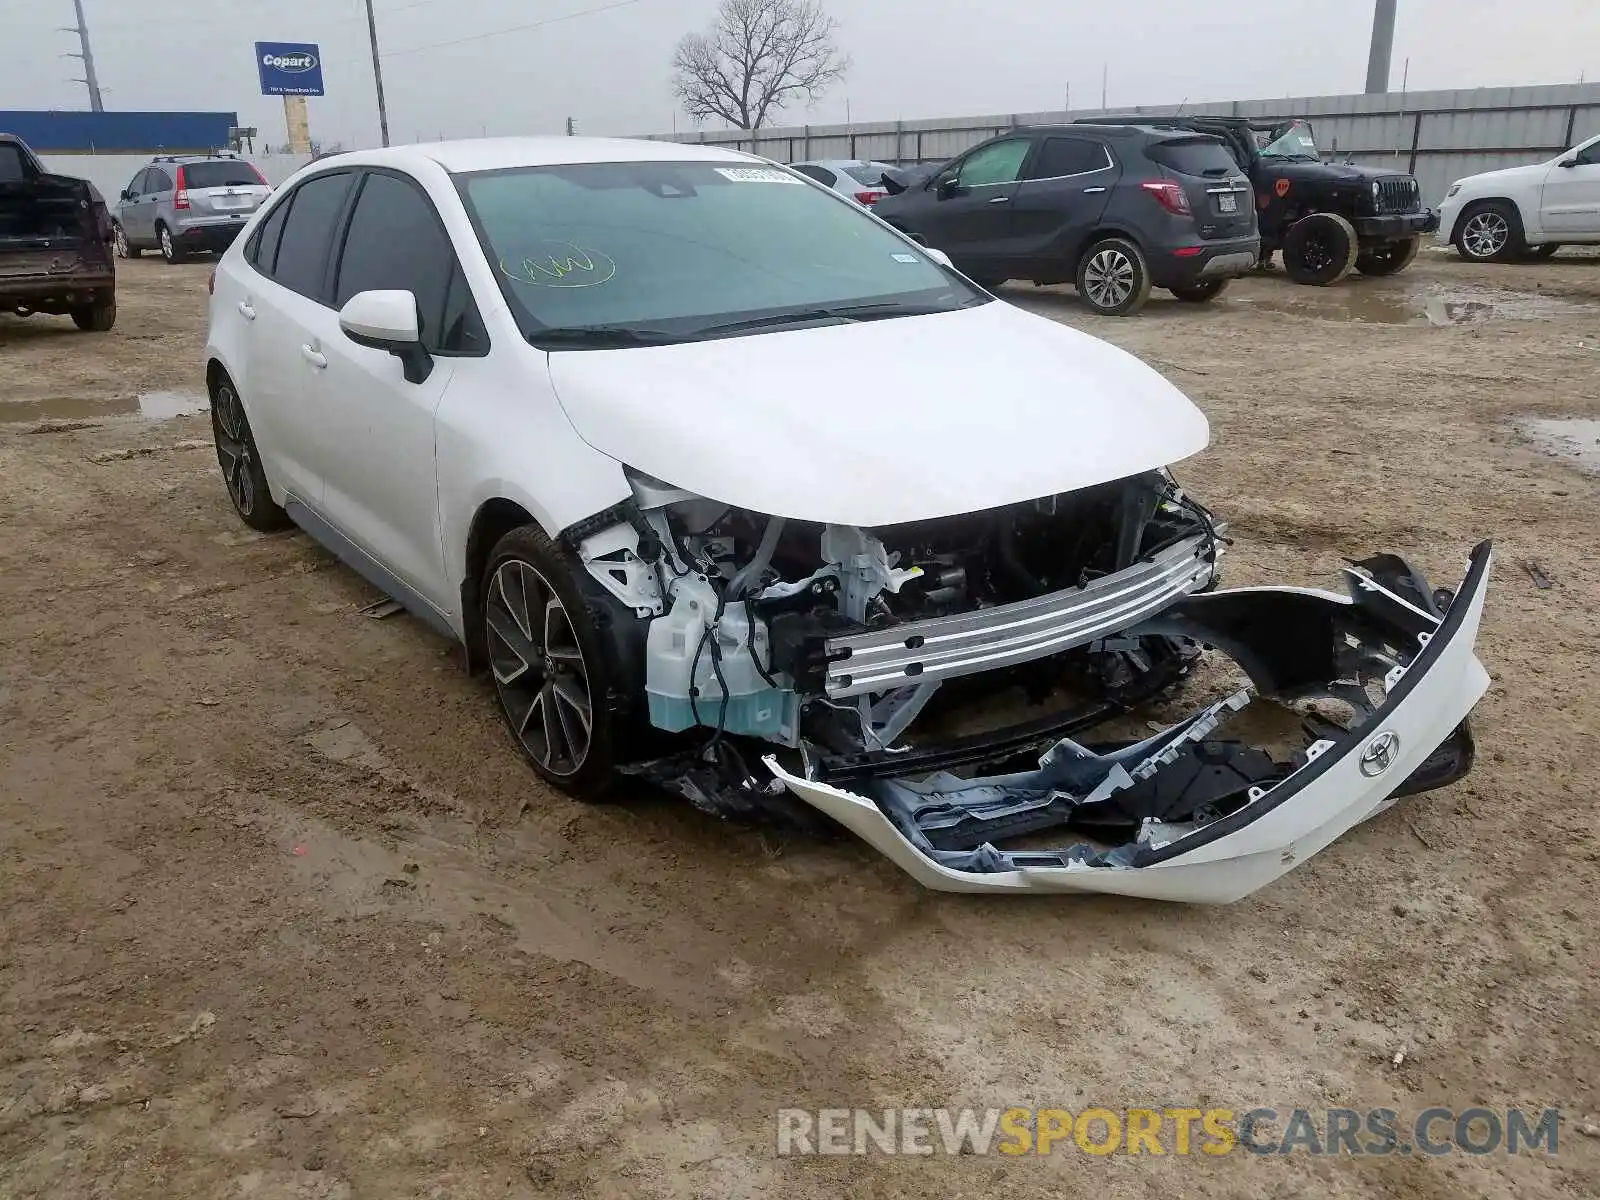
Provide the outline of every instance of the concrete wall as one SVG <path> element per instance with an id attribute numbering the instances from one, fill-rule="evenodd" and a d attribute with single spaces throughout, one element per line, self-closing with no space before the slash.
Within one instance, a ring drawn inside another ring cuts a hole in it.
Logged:
<path id="1" fill-rule="evenodd" d="M 1372 165 L 1393 165 L 1416 174 L 1428 203 L 1437 204 L 1452 181 L 1466 175 L 1551 158 L 1575 142 L 1600 134 L 1600 84 L 1588 84 L 1254 100 L 1191 105 L 1183 111 L 1197 114 L 1246 116 L 1263 120 L 1292 117 L 1310 120 L 1325 152 L 1337 144 L 1339 158 Z M 943 161 L 985 139 L 1020 124 L 1047 124 L 1100 114 L 1102 110 L 1076 110 L 913 121 L 762 129 L 754 133 L 734 130 L 655 135 L 660 139 L 730 146 L 784 162 L 832 158 L 878 160 L 902 164 Z M 1172 114 L 1174 106 L 1134 106 L 1111 111 L 1148 116 Z"/>
<path id="2" fill-rule="evenodd" d="M 94 183 L 108 203 L 114 203 L 122 190 L 140 170 L 151 162 L 152 154 L 57 154 L 41 153 L 39 157 L 50 171 L 86 179 Z M 309 161 L 311 156 L 279 155 L 243 155 L 258 167 L 271 183 L 280 183 Z"/>

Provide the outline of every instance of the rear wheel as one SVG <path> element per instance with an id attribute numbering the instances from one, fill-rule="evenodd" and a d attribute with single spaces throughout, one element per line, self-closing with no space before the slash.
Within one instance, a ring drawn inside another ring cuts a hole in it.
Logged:
<path id="1" fill-rule="evenodd" d="M 1355 268 L 1359 250 L 1359 241 L 1353 225 L 1346 218 L 1334 213 L 1321 212 L 1308 215 L 1291 226 L 1285 234 L 1282 253 L 1286 272 L 1295 283 L 1327 287 L 1345 278 Z"/>
<path id="2" fill-rule="evenodd" d="M 1520 255 L 1525 247 L 1520 219 L 1514 207 L 1505 201 L 1488 201 L 1473 206 L 1464 214 L 1456 239 L 1458 253 L 1463 259 L 1473 262 L 1506 261 Z"/>
<path id="3" fill-rule="evenodd" d="M 1125 316 L 1134 314 L 1147 303 L 1152 286 L 1145 257 L 1137 245 L 1124 238 L 1107 238 L 1090 246 L 1084 253 L 1078 267 L 1076 285 L 1080 297 L 1089 308 L 1100 315 Z"/>
<path id="4" fill-rule="evenodd" d="M 222 375 L 212 387 L 211 406 L 213 433 L 219 462 L 230 498 L 237 513 L 249 527 L 267 533 L 288 527 L 291 523 L 285 511 L 272 500 L 257 448 L 241 401 L 231 380 Z"/>
<path id="5" fill-rule="evenodd" d="M 527 525 L 509 532 L 494 547 L 482 584 L 482 614 L 491 670 L 502 716 L 528 762 L 541 777 L 575 799 L 593 802 L 603 799 L 612 781 L 622 738 L 606 700 L 617 692 L 617 681 L 591 610 L 575 581 L 575 565 L 537 526 Z"/>
<path id="6" fill-rule="evenodd" d="M 78 329 L 88 332 L 107 332 L 113 328 L 116 316 L 116 305 L 114 295 L 99 297 L 91 304 L 75 307 L 71 310 L 71 316 Z"/>
<path id="7" fill-rule="evenodd" d="M 1189 303 L 1204 303 L 1210 301 L 1227 289 L 1229 281 L 1225 279 L 1201 281 L 1191 285 L 1171 288 L 1171 292 L 1178 300 Z"/>
<path id="8" fill-rule="evenodd" d="M 171 264 L 181 263 L 186 259 L 187 253 L 183 246 L 176 241 L 168 227 L 162 225 L 157 228 L 161 253 L 164 260 Z"/>
<path id="9" fill-rule="evenodd" d="M 1364 275 L 1381 277 L 1399 273 L 1412 263 L 1419 252 L 1421 237 L 1412 237 L 1404 241 L 1370 248 L 1359 252 L 1356 262 L 1356 269 Z"/>

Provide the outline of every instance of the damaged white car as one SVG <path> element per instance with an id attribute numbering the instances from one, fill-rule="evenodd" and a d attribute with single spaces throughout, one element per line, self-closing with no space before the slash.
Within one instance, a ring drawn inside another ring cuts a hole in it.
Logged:
<path id="1" fill-rule="evenodd" d="M 1477 547 L 1458 589 L 1436 591 L 1401 559 L 1381 554 L 1349 568 L 1341 590 L 1217 587 L 1225 528 L 1168 470 L 1208 444 L 1206 418 L 1157 372 L 1107 343 L 998 301 L 859 207 L 787 170 L 735 152 L 665 143 L 563 138 L 446 143 L 343 155 L 316 162 L 280 188 L 215 270 L 207 367 L 219 461 L 234 507 L 256 529 L 296 523 L 422 619 L 464 644 L 469 667 L 485 669 L 515 740 L 542 778 L 591 801 L 651 780 L 720 815 L 843 825 L 929 887 L 959 891 L 1098 891 L 1190 901 L 1230 902 L 1269 882 L 1401 796 L 1451 783 L 1472 765 L 1468 713 L 1488 685 L 1473 649 L 1485 599 L 1490 549 Z M 1148 729 L 1148 717 L 1224 659 L 1237 664 L 1241 686 L 1200 688 L 1190 715 Z"/>

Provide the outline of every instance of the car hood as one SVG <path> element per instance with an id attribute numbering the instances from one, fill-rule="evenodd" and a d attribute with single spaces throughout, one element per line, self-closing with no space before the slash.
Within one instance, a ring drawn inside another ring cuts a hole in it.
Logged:
<path id="1" fill-rule="evenodd" d="M 1264 159 L 1260 165 L 1269 177 L 1321 182 L 1359 184 L 1385 178 L 1411 178 L 1407 171 L 1378 167 L 1369 167 L 1343 163 L 1319 163 Z"/>
<path id="2" fill-rule="evenodd" d="M 667 346 L 549 353 L 553 389 L 580 436 L 599 451 L 655 478 L 731 505 L 790 519 L 869 527 L 955 515 L 1070 491 L 1175 463 L 1207 446 L 1207 419 L 1181 392 L 1146 364 L 1105 342 L 999 301 L 949 313 L 798 329 Z"/>
<path id="3" fill-rule="evenodd" d="M 1540 182 L 1550 170 L 1552 165 L 1550 161 L 1524 165 L 1471 175 L 1456 181 L 1466 188 L 1474 188 L 1485 186 L 1501 187 L 1519 182 Z"/>

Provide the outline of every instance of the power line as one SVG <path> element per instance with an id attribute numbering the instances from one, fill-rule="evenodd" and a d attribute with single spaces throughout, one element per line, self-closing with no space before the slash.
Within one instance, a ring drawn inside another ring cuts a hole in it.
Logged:
<path id="1" fill-rule="evenodd" d="M 613 3 L 520 25 L 474 35 L 383 53 L 382 58 L 391 58 L 468 43 L 525 31 L 561 22 L 614 10 L 637 4 L 641 0 L 617 0 Z"/>

